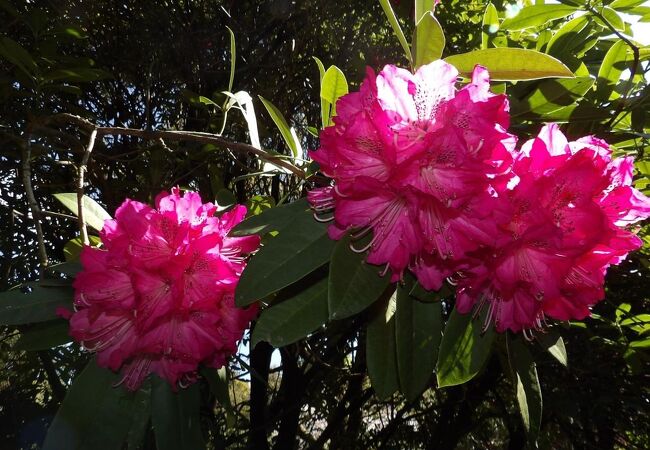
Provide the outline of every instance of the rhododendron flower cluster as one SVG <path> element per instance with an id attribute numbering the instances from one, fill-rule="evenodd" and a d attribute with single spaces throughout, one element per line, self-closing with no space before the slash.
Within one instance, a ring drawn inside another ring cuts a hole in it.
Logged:
<path id="1" fill-rule="evenodd" d="M 216 368 L 223 366 L 230 354 L 236 351 L 238 341 L 256 312 L 256 308 L 239 309 L 234 306 L 234 290 L 245 266 L 245 256 L 259 247 L 259 236 L 229 237 L 228 232 L 245 217 L 246 207 L 240 206 L 215 218 L 216 207 L 210 203 L 203 204 L 198 193 L 186 192 L 182 197 L 176 187 L 170 195 L 163 191 L 156 199 L 157 210 L 136 201 L 127 200 L 118 208 L 114 220 L 106 220 L 101 235 L 104 249 L 85 247 L 81 254 L 82 272 L 75 278 L 75 311 L 70 318 L 70 334 L 87 349 L 96 352 L 98 365 L 123 373 L 122 381 L 129 390 L 136 390 L 148 374 L 155 373 L 175 387 L 193 383 L 199 363 Z"/>
<path id="2" fill-rule="evenodd" d="M 650 213 L 650 200 L 631 186 L 633 165 L 632 157 L 613 159 L 608 143 L 593 137 L 586 137 L 570 143 L 554 123 L 544 127 L 536 138 L 525 143 L 513 166 L 515 177 L 509 188 L 500 193 L 494 216 L 497 231 L 490 246 L 475 254 L 472 263 L 458 275 L 457 309 L 461 312 L 468 312 L 476 305 L 487 308 L 486 326 L 493 321 L 497 330 L 525 331 L 542 327 L 546 316 L 560 320 L 583 319 L 590 314 L 590 307 L 604 298 L 604 276 L 609 265 L 620 263 L 630 251 L 640 248 L 643 241 L 623 227 L 648 217 Z"/>
<path id="3" fill-rule="evenodd" d="M 506 184 L 515 138 L 505 131 L 509 124 L 508 105 L 506 96 L 491 94 L 487 70 L 477 65 L 470 83 L 460 90 L 455 89 L 458 73 L 454 67 L 440 60 L 419 68 L 415 74 L 388 64 L 377 76 L 369 70 L 359 92 L 348 94 L 338 101 L 334 125 L 321 132 L 321 148 L 309 154 L 334 181 L 334 185 L 312 190 L 308 196 L 321 221 L 334 218 L 328 233 L 336 240 L 348 230 L 353 230 L 353 240 L 359 240 L 354 250 L 368 251 L 367 262 L 385 266 L 384 273 L 391 269 L 393 281 L 400 280 L 405 269 L 410 268 L 426 288 L 437 289 L 469 252 L 490 239 L 492 226 L 486 219 L 491 209 L 490 185 Z M 371 232 L 373 237 L 367 242 L 362 239 Z"/>
<path id="4" fill-rule="evenodd" d="M 641 241 L 624 227 L 650 216 L 650 200 L 631 187 L 633 163 L 632 157 L 613 159 L 607 142 L 589 136 L 570 143 L 554 124 L 545 126 L 537 137 L 515 150 L 516 139 L 506 131 L 509 124 L 507 97 L 491 93 L 487 70 L 477 65 L 470 83 L 457 91 L 457 71 L 442 60 L 419 68 L 416 74 L 388 65 L 377 76 L 370 70 L 359 91 L 339 99 L 334 124 L 321 132 L 321 148 L 310 154 L 333 184 L 310 191 L 309 198 L 318 220 L 331 221 L 328 234 L 336 240 L 350 231 L 355 252 L 367 252 L 367 262 L 384 266 L 382 276 L 391 270 L 391 281 L 398 281 L 409 268 L 426 289 L 439 289 L 446 277 L 457 286 L 457 309 L 462 313 L 485 311 L 485 327 L 495 324 L 497 330 L 526 331 L 542 327 L 546 316 L 562 320 L 586 318 L 590 307 L 604 297 L 604 278 L 608 265 L 619 263 L 629 252 L 641 246 Z"/>

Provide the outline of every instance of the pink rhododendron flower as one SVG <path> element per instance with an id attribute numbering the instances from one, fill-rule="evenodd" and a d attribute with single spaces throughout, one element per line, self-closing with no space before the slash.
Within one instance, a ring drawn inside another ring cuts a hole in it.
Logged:
<path id="1" fill-rule="evenodd" d="M 513 169 L 516 178 L 500 193 L 493 215 L 497 228 L 491 245 L 473 253 L 475 263 L 458 275 L 457 309 L 465 314 L 478 304 L 478 309 L 487 308 L 485 327 L 494 322 L 497 330 L 525 331 L 541 327 L 546 317 L 562 320 L 583 319 L 591 313 L 589 308 L 604 297 L 604 276 L 609 265 L 620 263 L 630 251 L 641 247 L 641 240 L 623 227 L 650 216 L 650 200 L 631 186 L 632 176 L 632 158 L 613 158 L 608 143 L 593 137 L 586 137 L 569 143 L 556 124 L 544 126 L 537 138 L 525 143 Z"/>
<path id="2" fill-rule="evenodd" d="M 223 366 L 229 356 L 236 351 L 237 342 L 256 313 L 256 308 L 238 309 L 234 304 L 234 291 L 245 264 L 245 256 L 259 248 L 259 236 L 229 237 L 228 232 L 245 217 L 246 207 L 238 206 L 218 217 L 214 216 L 216 209 L 212 203 L 203 204 L 198 193 L 187 192 L 182 196 L 176 187 L 171 194 L 163 192 L 156 199 L 157 210 L 136 201 L 127 200 L 117 209 L 115 219 L 106 221 L 101 234 L 104 249 L 85 247 L 81 254 L 82 271 L 75 280 L 75 311 L 70 318 L 71 335 L 87 349 L 96 352 L 98 365 L 123 373 L 122 381 L 129 390 L 136 390 L 145 378 L 152 372 L 167 380 L 173 387 L 194 382 L 199 363 L 216 368 Z"/>
<path id="3" fill-rule="evenodd" d="M 390 269 L 392 281 L 400 280 L 405 269 L 410 268 L 427 289 L 440 288 L 445 277 L 457 270 L 466 254 L 490 240 L 493 226 L 488 217 L 494 200 L 493 189 L 508 182 L 515 139 L 505 131 L 509 122 L 507 97 L 489 92 L 489 77 L 486 69 L 476 66 L 471 82 L 458 91 L 456 87 L 458 71 L 452 66 L 440 60 L 419 68 L 415 74 L 388 64 L 377 76 L 370 68 L 359 92 L 351 93 L 339 99 L 334 125 L 321 131 L 321 148 L 309 154 L 320 164 L 321 171 L 333 179 L 333 185 L 311 190 L 309 198 L 320 221 L 334 219 L 328 231 L 334 240 L 351 230 L 353 239 L 360 240 L 371 234 L 364 243 L 356 242 L 352 249 L 361 252 L 368 251 L 367 262 L 385 266 L 384 274 Z"/>

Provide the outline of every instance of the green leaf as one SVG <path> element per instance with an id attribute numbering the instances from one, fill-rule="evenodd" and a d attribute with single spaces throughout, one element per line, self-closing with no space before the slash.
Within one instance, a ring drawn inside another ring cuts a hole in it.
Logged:
<path id="1" fill-rule="evenodd" d="M 272 103 L 261 96 L 259 97 L 281 134 L 285 142 L 291 151 L 294 158 L 302 157 L 302 149 L 300 143 L 295 134 L 291 132 L 290 128 L 283 115 Z"/>
<path id="2" fill-rule="evenodd" d="M 112 218 L 109 213 L 104 210 L 104 208 L 91 198 L 85 195 L 82 197 L 82 206 L 84 215 L 84 219 L 87 225 L 100 232 L 103 227 L 104 221 Z M 53 196 L 58 200 L 75 215 L 78 215 L 77 193 L 58 193 Z"/>
<path id="3" fill-rule="evenodd" d="M 650 331 L 650 314 L 639 314 L 625 319 L 620 322 L 620 325 L 630 328 L 640 334 Z"/>
<path id="4" fill-rule="evenodd" d="M 69 241 L 65 244 L 63 249 L 65 261 L 67 262 L 79 261 L 79 257 L 84 245 L 82 240 L 79 236 Z M 98 247 L 102 242 L 98 236 L 90 235 L 88 236 L 91 247 Z"/>
<path id="5" fill-rule="evenodd" d="M 481 329 L 483 316 L 476 320 L 472 320 L 472 314 L 461 314 L 454 308 L 446 325 L 439 351 L 437 365 L 437 378 L 439 387 L 452 386 L 462 384 L 470 380 L 477 375 L 489 357 L 495 334 L 492 325 L 483 333 Z"/>
<path id="6" fill-rule="evenodd" d="M 62 307 L 72 309 L 72 302 L 74 293 L 71 287 L 44 287 L 35 282 L 0 293 L 0 325 L 16 325 L 46 321 L 56 319 L 56 308 Z M 27 294 L 21 291 L 25 289 L 30 291 Z"/>
<path id="7" fill-rule="evenodd" d="M 187 388 L 174 392 L 166 381 L 156 377 L 152 377 L 152 422 L 156 443 L 157 450 L 204 450 L 206 447 L 200 425 L 200 385 L 196 383 Z"/>
<path id="8" fill-rule="evenodd" d="M 546 53 L 557 57 L 567 52 L 567 48 L 573 48 L 576 44 L 579 35 L 587 26 L 589 22 L 588 17 L 583 15 L 575 18 L 563 25 L 553 36 L 548 43 L 546 49 Z"/>
<path id="9" fill-rule="evenodd" d="M 42 450 L 121 450 L 133 425 L 142 421 L 142 415 L 147 415 L 147 409 L 140 407 L 143 402 L 147 403 L 151 394 L 146 385 L 135 393 L 131 393 L 120 387 L 113 387 L 121 378 L 109 370 L 98 367 L 93 358 L 74 381 L 48 430 Z"/>
<path id="10" fill-rule="evenodd" d="M 205 367 L 201 370 L 201 374 L 207 381 L 211 391 L 215 396 L 218 402 L 224 409 L 226 413 L 226 419 L 227 425 L 230 429 L 234 424 L 236 419 L 235 418 L 234 412 L 229 393 L 228 374 L 226 367 L 222 367 L 218 369 Z"/>
<path id="11" fill-rule="evenodd" d="M 429 12 L 433 12 L 435 5 L 435 0 L 415 0 L 415 14 L 414 16 L 416 25 L 419 22 L 425 14 Z"/>
<path id="12" fill-rule="evenodd" d="M 328 101 L 321 96 L 320 97 L 321 110 L 322 128 L 328 126 L 329 122 L 330 106 Z M 319 72 L 319 81 L 322 90 L 322 84 L 325 73 L 325 69 L 323 64 L 319 58 L 312 56 L 317 65 Z"/>
<path id="13" fill-rule="evenodd" d="M 417 281 L 413 286 L 409 294 L 412 297 L 421 302 L 438 302 L 444 298 L 452 295 L 453 291 L 447 284 L 443 284 L 443 286 L 437 291 L 433 291 L 427 290 Z"/>
<path id="14" fill-rule="evenodd" d="M 29 76 L 32 77 L 33 72 L 39 68 L 30 53 L 17 42 L 7 37 L 2 37 L 0 40 L 0 55 L 20 69 Z"/>
<path id="15" fill-rule="evenodd" d="M 328 321 L 327 295 L 328 291 L 327 277 L 319 281 L 310 285 L 294 296 L 263 310 L 254 327 L 251 340 L 252 348 L 260 341 L 265 341 L 277 348 L 285 346 L 306 337 Z"/>
<path id="16" fill-rule="evenodd" d="M 631 57 L 628 53 L 628 49 L 627 45 L 624 41 L 620 40 L 612 45 L 606 54 L 600 67 L 598 74 L 596 92 L 597 98 L 605 101 L 617 98 L 620 95 L 614 90 L 620 79 L 622 73 L 627 67 Z"/>
<path id="17" fill-rule="evenodd" d="M 244 271 L 236 289 L 235 298 L 237 306 L 246 306 L 271 294 L 302 278 L 324 264 L 329 260 L 334 243 L 327 235 L 327 225 L 314 219 L 311 211 L 297 211 L 291 218 L 288 225 L 279 230 L 279 234 L 268 242 L 250 261 Z M 258 218 L 263 215 L 253 217 Z"/>
<path id="18" fill-rule="evenodd" d="M 330 319 L 342 319 L 360 312 L 377 300 L 390 284 L 389 276 L 380 277 L 380 267 L 365 263 L 365 255 L 354 252 L 350 249 L 350 237 L 345 237 L 338 241 L 333 250 L 330 263 L 328 296 L 329 314 Z"/>
<path id="19" fill-rule="evenodd" d="M 476 64 L 480 64 L 488 69 L 492 80 L 525 80 L 558 77 L 573 77 L 572 73 L 562 62 L 548 55 L 532 50 L 516 48 L 490 48 L 451 56 L 444 59 L 449 63 L 455 66 L 462 75 L 469 78 Z"/>
<path id="20" fill-rule="evenodd" d="M 432 12 L 426 12 L 418 23 L 415 29 L 413 37 L 413 56 L 414 66 L 416 69 L 421 66 L 441 58 L 445 44 L 445 38 L 444 33 L 440 24 Z"/>
<path id="21" fill-rule="evenodd" d="M 522 341 L 521 337 L 513 338 L 507 337 L 508 349 L 508 356 L 511 367 L 516 377 L 516 394 L 519 407 L 525 428 L 531 440 L 535 440 L 540 430 L 542 413 L 542 396 L 535 363 L 531 354 L 526 346 Z"/>
<path id="22" fill-rule="evenodd" d="M 606 7 L 599 8 L 599 12 L 604 18 L 607 24 L 599 17 L 596 15 L 593 16 L 595 21 L 601 24 L 609 29 L 608 24 L 618 31 L 625 31 L 625 24 L 622 19 L 617 12 L 610 8 L 605 6 Z"/>
<path id="23" fill-rule="evenodd" d="M 579 77 L 574 78 L 546 80 L 540 83 L 536 89 L 524 99 L 518 102 L 513 102 L 511 116 L 516 117 L 528 113 L 533 113 L 539 115 L 543 115 L 554 111 L 564 106 L 568 106 L 574 104 L 590 90 L 594 83 L 594 79 L 590 77 Z"/>
<path id="24" fill-rule="evenodd" d="M 46 270 L 54 272 L 65 275 L 69 277 L 74 277 L 83 269 L 80 263 L 76 262 L 68 262 L 64 263 L 56 264 L 48 266 Z"/>
<path id="25" fill-rule="evenodd" d="M 549 330 L 545 333 L 537 333 L 535 337 L 539 344 L 547 351 L 561 364 L 566 367 L 568 366 L 568 358 L 564 342 L 562 336 L 556 330 Z"/>
<path id="26" fill-rule="evenodd" d="M 390 0 L 379 0 L 379 1 L 384 12 L 405 53 L 407 59 L 411 64 L 411 50 L 409 47 L 408 43 L 399 23 L 390 3 Z"/>
<path id="27" fill-rule="evenodd" d="M 247 212 L 248 217 L 258 215 L 265 211 L 266 211 L 275 207 L 275 201 L 273 197 L 267 196 L 255 195 L 246 202 Z"/>
<path id="28" fill-rule="evenodd" d="M 367 326 L 366 339 L 366 353 L 368 373 L 373 388 L 380 399 L 386 399 L 398 390 L 399 384 L 396 350 L 395 327 L 396 292 L 389 298 L 386 306 L 379 309 Z"/>
<path id="29" fill-rule="evenodd" d="M 59 69 L 46 73 L 43 77 L 44 80 L 53 81 L 61 80 L 71 82 L 91 82 L 111 78 L 111 74 L 103 70 L 84 67 L 69 67 L 65 69 Z"/>
<path id="30" fill-rule="evenodd" d="M 481 48 L 486 49 L 494 46 L 492 40 L 496 34 L 499 29 L 499 20 L 498 13 L 496 7 L 492 3 L 488 3 L 483 19 L 482 24 L 482 31 Z"/>
<path id="31" fill-rule="evenodd" d="M 230 52 L 231 56 L 230 65 L 230 71 L 228 87 L 228 91 L 232 93 L 234 82 L 235 71 L 236 65 L 236 44 L 235 37 L 234 33 L 230 27 L 226 26 L 228 30 L 230 38 Z"/>
<path id="32" fill-rule="evenodd" d="M 565 17 L 577 11 L 577 7 L 567 5 L 549 4 L 533 5 L 523 8 L 516 16 L 504 20 L 501 24 L 501 29 L 513 30 L 520 30 L 528 28 L 541 26 L 552 20 Z"/>
<path id="33" fill-rule="evenodd" d="M 409 402 L 415 400 L 427 386 L 435 368 L 442 334 L 442 302 L 425 303 L 414 300 L 409 294 L 411 285 L 398 285 L 397 292 L 395 319 L 395 329 L 397 360 L 400 388 Z"/>
<path id="34" fill-rule="evenodd" d="M 39 351 L 53 348 L 57 346 L 69 343 L 72 339 L 69 334 L 69 325 L 67 321 L 63 320 L 57 320 L 36 325 L 25 331 L 22 331 L 18 340 L 14 346 L 15 350 L 32 351 Z"/>
<path id="35" fill-rule="evenodd" d="M 633 348 L 646 348 L 650 347 L 650 338 L 647 338 L 642 340 L 638 340 L 630 342 L 629 346 Z"/>
<path id="36" fill-rule="evenodd" d="M 322 117 L 328 119 L 324 122 L 324 126 L 328 126 L 332 124 L 331 118 L 336 115 L 336 101 L 342 96 L 348 93 L 348 84 L 344 74 L 337 66 L 330 66 L 327 70 L 322 78 L 320 96 L 326 103 L 325 113 Z"/>
<path id="37" fill-rule="evenodd" d="M 616 0 L 609 4 L 611 8 L 623 11 L 644 4 L 648 0 Z"/>
<path id="38" fill-rule="evenodd" d="M 263 235 L 272 231 L 278 231 L 290 225 L 296 214 L 312 211 L 305 197 L 289 204 L 267 209 L 259 214 L 248 218 L 239 224 L 232 230 L 231 235 L 236 236 L 243 236 L 253 234 L 258 234 Z"/>

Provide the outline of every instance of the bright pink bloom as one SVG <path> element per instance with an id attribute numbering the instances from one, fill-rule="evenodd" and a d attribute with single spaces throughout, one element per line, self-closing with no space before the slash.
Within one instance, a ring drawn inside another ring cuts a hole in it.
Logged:
<path id="1" fill-rule="evenodd" d="M 156 199 L 157 210 L 136 201 L 127 200 L 118 208 L 115 219 L 106 221 L 101 234 L 104 249 L 85 247 L 81 254 L 82 271 L 75 280 L 75 311 L 70 318 L 71 335 L 88 350 L 96 352 L 99 366 L 122 371 L 124 383 L 129 390 L 136 390 L 145 378 L 152 372 L 167 380 L 174 388 L 178 385 L 184 386 L 194 381 L 199 363 L 218 368 L 224 365 L 229 355 L 236 351 L 237 342 L 256 313 L 256 308 L 238 309 L 234 304 L 234 291 L 245 264 L 245 256 L 259 248 L 259 236 L 229 237 L 228 232 L 245 217 L 246 209 L 241 205 L 215 218 L 216 207 L 210 203 L 203 204 L 198 193 L 186 192 L 182 197 L 177 187 L 169 194 L 162 192 Z"/>
<path id="2" fill-rule="evenodd" d="M 650 216 L 650 200 L 631 186 L 632 176 L 632 158 L 612 159 L 610 147 L 603 141 L 589 136 L 570 143 L 554 123 L 542 128 L 537 138 L 525 143 L 514 165 L 515 177 L 507 188 L 499 192 L 498 207 L 493 209 L 494 222 L 499 226 L 491 245 L 474 253 L 475 263 L 458 276 L 457 308 L 463 313 L 468 312 L 476 305 L 487 308 L 486 327 L 493 321 L 498 331 L 525 331 L 541 327 L 546 316 L 561 320 L 582 319 L 590 314 L 590 308 L 604 297 L 604 276 L 609 265 L 619 263 L 631 251 L 640 247 L 641 242 L 634 234 L 623 227 Z"/>
<path id="3" fill-rule="evenodd" d="M 359 92 L 350 93 L 339 100 L 334 125 L 322 131 L 320 149 L 309 154 L 319 164 L 321 171 L 333 179 L 333 185 L 311 191 L 309 198 L 320 220 L 334 219 L 329 229 L 331 238 L 337 239 L 351 229 L 355 240 L 373 234 L 365 244 L 355 243 L 354 250 L 368 251 L 367 262 L 385 266 L 384 273 L 390 269 L 392 281 L 399 280 L 406 268 L 410 268 L 425 287 L 431 289 L 440 287 L 443 277 L 457 270 L 468 252 L 474 250 L 490 239 L 492 226 L 487 218 L 493 198 L 493 189 L 508 182 L 515 140 L 506 130 L 509 120 L 506 96 L 490 93 L 488 72 L 480 66 L 475 67 L 471 82 L 460 90 L 456 89 L 458 73 L 454 67 L 440 60 L 419 68 L 415 74 L 388 64 L 377 76 L 369 69 Z"/>

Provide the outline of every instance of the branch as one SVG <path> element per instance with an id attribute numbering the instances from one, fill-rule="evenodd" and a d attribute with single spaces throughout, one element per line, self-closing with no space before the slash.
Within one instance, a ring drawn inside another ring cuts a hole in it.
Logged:
<path id="1" fill-rule="evenodd" d="M 89 240 L 86 223 L 84 217 L 83 205 L 84 189 L 84 176 L 87 169 L 87 165 L 94 146 L 97 135 L 97 128 L 94 128 L 91 132 L 86 150 L 83 155 L 82 160 L 78 168 L 77 199 L 78 214 L 77 214 L 80 233 L 81 238 L 84 245 L 89 245 L 90 241 Z"/>
<path id="2" fill-rule="evenodd" d="M 133 136 L 148 140 L 158 140 L 185 141 L 196 142 L 206 144 L 212 144 L 244 154 L 252 153 L 264 160 L 278 166 L 286 169 L 303 180 L 307 177 L 303 170 L 284 160 L 282 155 L 275 155 L 265 150 L 259 149 L 251 145 L 234 141 L 214 134 L 208 133 L 189 131 L 177 131 L 147 130 L 119 127 L 99 127 L 84 118 L 70 114 L 62 113 L 40 119 L 44 122 L 59 121 L 73 123 L 90 132 L 96 130 L 97 136 L 110 135 L 122 135 Z"/>
<path id="3" fill-rule="evenodd" d="M 31 178 L 31 166 L 30 162 L 31 158 L 31 130 L 29 127 L 25 136 L 26 141 L 24 146 L 22 146 L 22 179 L 26 194 L 30 211 L 32 215 L 37 236 L 37 243 L 39 258 L 39 277 L 41 279 L 48 264 L 48 259 L 43 232 L 40 220 L 41 218 L 41 212 L 40 207 L 36 199 L 32 185 Z"/>

